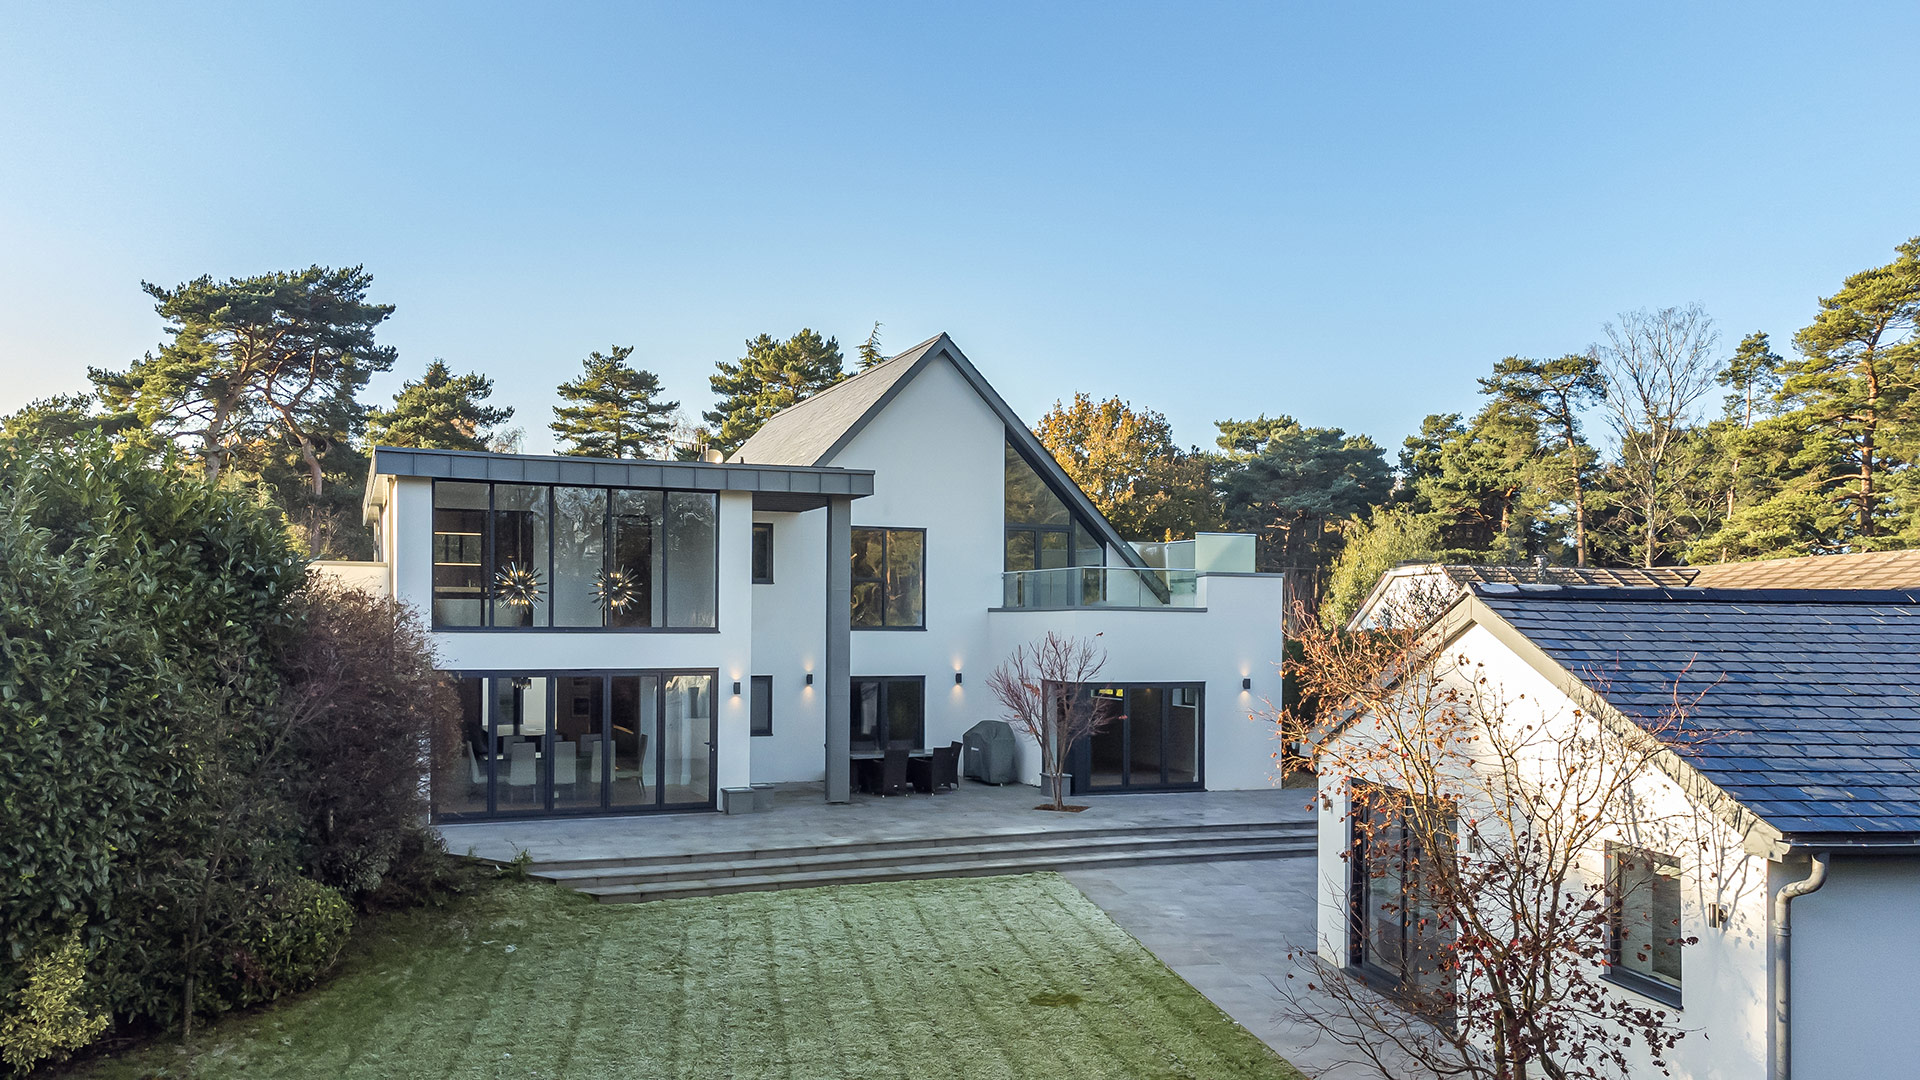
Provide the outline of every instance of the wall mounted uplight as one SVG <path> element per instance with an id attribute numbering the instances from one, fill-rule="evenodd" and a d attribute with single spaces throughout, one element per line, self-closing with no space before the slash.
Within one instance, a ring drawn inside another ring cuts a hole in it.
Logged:
<path id="1" fill-rule="evenodd" d="M 962 673 L 956 670 L 954 677 L 954 683 L 957 687 L 962 684 Z"/>
<path id="2" fill-rule="evenodd" d="M 805 685 L 810 686 L 814 685 L 814 673 L 808 672 L 805 676 Z"/>
<path id="3" fill-rule="evenodd" d="M 732 692 L 733 696 L 740 696 L 742 692 L 742 684 L 739 680 L 732 683 Z"/>
<path id="4" fill-rule="evenodd" d="M 1242 691 L 1249 691 L 1251 688 L 1251 678 L 1243 678 L 1241 684 Z M 736 685 L 736 693 L 737 691 L 737 683 Z"/>

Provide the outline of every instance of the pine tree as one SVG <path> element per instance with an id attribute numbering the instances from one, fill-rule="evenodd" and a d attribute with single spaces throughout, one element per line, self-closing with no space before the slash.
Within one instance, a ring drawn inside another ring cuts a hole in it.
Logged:
<path id="1" fill-rule="evenodd" d="M 783 342 L 764 333 L 746 342 L 746 355 L 734 362 L 717 362 L 717 373 L 709 378 L 712 391 L 719 400 L 714 409 L 702 413 L 713 434 L 712 447 L 727 455 L 736 450 L 775 413 L 833 385 L 845 377 L 843 357 L 835 339 L 822 337 L 812 329 L 805 329 Z"/>
<path id="2" fill-rule="evenodd" d="M 123 373 L 93 369 L 90 374 L 108 408 L 164 437 L 182 440 L 201 453 L 207 478 L 215 481 L 237 453 L 244 469 L 263 473 L 280 447 L 291 444 L 304 466 L 312 496 L 323 494 L 324 456 L 341 447 L 349 453 L 366 416 L 355 397 L 373 373 L 391 369 L 397 350 L 375 343 L 375 328 L 392 314 L 393 306 L 366 302 L 372 276 L 362 268 L 313 268 L 218 281 L 206 276 L 170 289 L 143 282 L 172 339 Z"/>
<path id="3" fill-rule="evenodd" d="M 1565 477 L 1573 505 L 1575 565 L 1584 568 L 1589 560 L 1586 474 L 1597 456 L 1580 435 L 1579 414 L 1602 399 L 1606 386 L 1595 359 L 1589 355 L 1570 354 L 1551 361 L 1508 356 L 1497 364 L 1491 377 L 1479 380 L 1482 392 L 1505 404 L 1534 425 L 1539 434 L 1542 452 L 1559 459 L 1549 470 L 1548 482 L 1556 487 L 1558 478 Z"/>
<path id="4" fill-rule="evenodd" d="M 882 324 L 876 320 L 866 340 L 859 346 L 858 353 L 860 370 L 865 372 L 888 359 L 882 351 L 879 332 Z"/>
<path id="5" fill-rule="evenodd" d="M 584 371 L 578 379 L 563 384 L 557 389 L 565 404 L 554 408 L 555 421 L 548 426 L 560 443 L 562 454 L 614 458 L 636 458 L 659 455 L 666 450 L 679 402 L 658 402 L 662 389 L 656 374 L 630 366 L 627 361 L 634 350 L 629 346 L 613 346 L 607 356 L 595 351 L 584 362 Z"/>
<path id="6" fill-rule="evenodd" d="M 427 449 L 484 450 L 490 448 L 490 428 L 508 420 L 515 411 L 510 407 L 491 407 L 482 403 L 492 393 L 492 379 L 478 373 L 454 375 L 442 359 L 433 360 L 420 381 L 407 381 L 395 396 L 392 409 L 374 409 L 369 415 L 369 444 Z"/>

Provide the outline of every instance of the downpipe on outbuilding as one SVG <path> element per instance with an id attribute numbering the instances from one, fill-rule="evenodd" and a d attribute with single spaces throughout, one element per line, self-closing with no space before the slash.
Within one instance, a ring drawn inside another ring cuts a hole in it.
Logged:
<path id="1" fill-rule="evenodd" d="M 1790 1080 L 1791 1064 L 1790 1032 L 1791 920 L 1791 904 L 1793 900 L 1819 890 L 1826 882 L 1829 856 L 1828 852 L 1814 852 L 1811 857 L 1811 871 L 1807 878 L 1785 884 L 1774 894 L 1772 927 L 1773 943 L 1772 968 L 1773 996 L 1773 1027 L 1771 1080 Z"/>

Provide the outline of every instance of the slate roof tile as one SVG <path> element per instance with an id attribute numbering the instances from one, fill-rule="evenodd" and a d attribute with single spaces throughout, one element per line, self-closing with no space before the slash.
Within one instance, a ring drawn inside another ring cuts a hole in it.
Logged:
<path id="1" fill-rule="evenodd" d="M 1710 588 L 1562 588 L 1477 584 L 1473 589 L 1482 603 L 1628 716 L 1656 722 L 1672 709 L 1676 694 L 1689 704 L 1682 727 L 1704 738 L 1681 751 L 1705 776 L 1783 832 L 1869 834 L 1920 830 L 1920 591 L 1739 591 Z"/>

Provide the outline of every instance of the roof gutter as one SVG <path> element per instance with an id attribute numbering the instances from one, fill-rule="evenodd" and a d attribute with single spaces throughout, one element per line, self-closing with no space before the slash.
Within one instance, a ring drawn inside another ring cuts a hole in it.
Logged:
<path id="1" fill-rule="evenodd" d="M 1794 899 L 1818 891 L 1826 882 L 1829 857 L 1826 851 L 1812 853 L 1809 877 L 1783 885 L 1773 897 L 1773 944 L 1772 967 L 1773 1003 L 1771 1080 L 1790 1080 L 1791 1063 L 1790 1040 L 1790 959 L 1791 904 Z"/>

